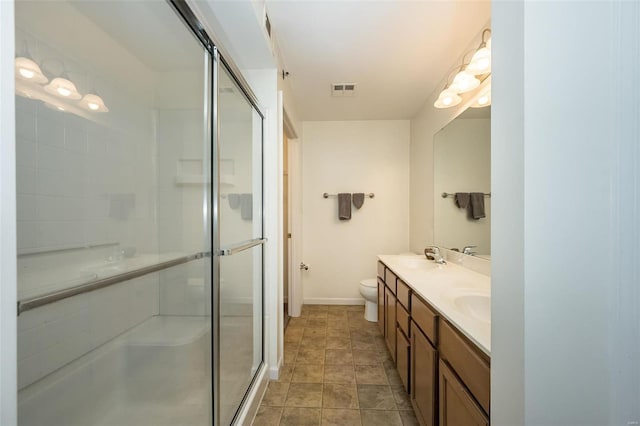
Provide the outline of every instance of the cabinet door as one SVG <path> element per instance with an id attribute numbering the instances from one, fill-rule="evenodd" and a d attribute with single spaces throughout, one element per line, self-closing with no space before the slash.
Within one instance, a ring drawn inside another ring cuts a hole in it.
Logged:
<path id="1" fill-rule="evenodd" d="M 385 285 L 383 280 L 378 279 L 378 300 L 377 304 L 378 310 L 378 323 L 380 330 L 383 336 L 385 333 Z"/>
<path id="2" fill-rule="evenodd" d="M 395 363 L 396 360 L 396 298 L 387 286 L 385 290 L 385 339 L 392 358 Z"/>
<path id="3" fill-rule="evenodd" d="M 445 362 L 440 361 L 439 370 L 439 395 L 440 425 L 445 426 L 456 426 L 460 425 L 477 426 L 488 426 L 489 422 L 487 417 L 477 403 Z"/>
<path id="4" fill-rule="evenodd" d="M 410 343 L 408 339 L 404 334 L 399 325 L 396 331 L 397 333 L 397 370 L 407 392 L 410 393 Z"/>
<path id="5" fill-rule="evenodd" d="M 437 352 L 419 328 L 412 321 L 411 328 L 411 377 L 410 381 L 411 389 L 411 397 L 414 402 L 416 413 L 421 419 L 424 425 L 431 426 L 437 424 L 436 410 L 437 380 Z"/>

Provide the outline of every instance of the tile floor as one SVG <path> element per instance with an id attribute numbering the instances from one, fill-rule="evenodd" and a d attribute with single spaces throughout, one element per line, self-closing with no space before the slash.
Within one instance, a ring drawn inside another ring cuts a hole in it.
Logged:
<path id="1" fill-rule="evenodd" d="M 284 363 L 279 380 L 270 382 L 254 422 L 254 426 L 282 425 L 293 426 L 313 425 L 366 426 L 389 426 L 418 425 L 409 398 L 404 389 L 377 325 L 364 319 L 364 306 L 304 305 L 300 317 L 291 319 L 284 336 Z"/>

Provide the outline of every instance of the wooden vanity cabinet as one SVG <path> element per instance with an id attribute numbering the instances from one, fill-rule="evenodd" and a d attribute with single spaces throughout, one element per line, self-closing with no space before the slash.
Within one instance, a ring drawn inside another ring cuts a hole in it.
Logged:
<path id="1" fill-rule="evenodd" d="M 490 409 L 490 358 L 456 328 L 443 318 L 439 312 L 424 300 L 382 263 L 378 262 L 378 324 L 384 335 L 385 341 L 403 384 L 410 395 L 413 407 L 419 422 L 423 426 L 447 426 L 488 425 Z"/>
<path id="2" fill-rule="evenodd" d="M 379 277 L 377 281 L 378 289 L 378 294 L 377 311 L 378 313 L 377 320 L 380 331 L 384 337 L 385 331 L 385 285 L 383 280 Z"/>
<path id="3" fill-rule="evenodd" d="M 387 286 L 385 289 L 385 340 L 393 361 L 396 362 L 396 327 L 397 329 L 396 320 L 396 297 Z"/>
<path id="4" fill-rule="evenodd" d="M 439 418 L 441 426 L 457 426 L 461 425 L 470 426 L 488 426 L 490 422 L 488 418 L 469 392 L 466 387 L 444 361 L 440 360 L 439 367 Z"/>
<path id="5" fill-rule="evenodd" d="M 432 426 L 437 424 L 437 394 L 438 378 L 437 374 L 438 358 L 437 350 L 431 343 L 421 330 L 417 327 L 415 322 L 411 321 L 411 376 L 410 380 L 411 388 L 410 394 L 417 417 L 422 425 Z"/>

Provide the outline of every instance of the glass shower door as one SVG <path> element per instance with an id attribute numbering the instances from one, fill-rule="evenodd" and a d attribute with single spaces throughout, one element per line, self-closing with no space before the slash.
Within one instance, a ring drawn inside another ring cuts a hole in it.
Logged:
<path id="1" fill-rule="evenodd" d="M 213 421 L 211 311 L 212 288 L 211 171 L 211 106 L 212 56 L 167 1 L 38 1 L 16 0 L 16 111 L 18 270 L 18 424 L 22 426 L 138 426 L 211 425 Z"/>
<path id="2" fill-rule="evenodd" d="M 221 63 L 218 67 L 217 92 L 219 195 L 218 221 L 220 254 L 218 258 L 219 284 L 219 348 L 220 424 L 230 424 L 236 415 L 263 359 L 263 251 L 262 186 L 262 117 L 249 101 L 225 65 Z"/>

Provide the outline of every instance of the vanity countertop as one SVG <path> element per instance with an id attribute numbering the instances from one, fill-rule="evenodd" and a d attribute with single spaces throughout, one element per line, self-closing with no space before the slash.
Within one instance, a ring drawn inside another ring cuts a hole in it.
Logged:
<path id="1" fill-rule="evenodd" d="M 428 260 L 423 255 L 379 255 L 378 258 L 413 290 L 418 295 L 426 301 L 484 352 L 490 356 L 491 352 L 490 293 L 491 288 L 490 277 L 449 262 L 443 266 Z"/>

